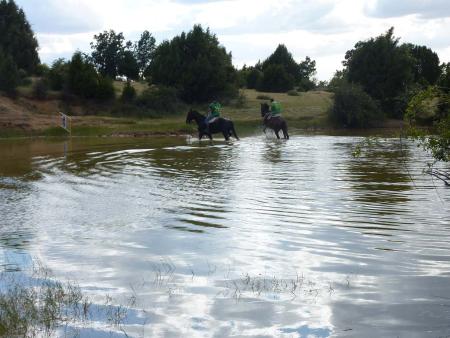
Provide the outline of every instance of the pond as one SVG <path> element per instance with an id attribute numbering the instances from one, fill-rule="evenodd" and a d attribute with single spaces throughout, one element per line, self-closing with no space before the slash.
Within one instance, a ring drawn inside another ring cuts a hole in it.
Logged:
<path id="1" fill-rule="evenodd" d="M 149 336 L 200 337 L 256 336 L 261 337 L 437 337 L 450 336 L 450 190 L 422 172 L 430 159 L 420 149 L 397 138 L 379 139 L 363 150 L 360 157 L 351 156 L 361 137 L 316 135 L 295 135 L 288 141 L 278 141 L 271 137 L 249 136 L 237 142 L 199 141 L 184 138 L 35 140 L 5 140 L 0 142 L 0 269 L 5 274 L 25 273 L 37 260 L 50 269 L 57 280 L 74 280 L 97 306 L 106 295 L 126 308 L 127 315 L 119 329 L 111 327 L 106 318 L 96 315 L 91 323 L 63 329 L 66 336 L 72 329 L 87 337 L 145 337 Z"/>

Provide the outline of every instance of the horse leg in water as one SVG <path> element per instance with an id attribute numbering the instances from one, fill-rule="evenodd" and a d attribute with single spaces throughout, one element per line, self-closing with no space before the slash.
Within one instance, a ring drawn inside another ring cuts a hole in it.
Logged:
<path id="1" fill-rule="evenodd" d="M 232 137 L 233 135 L 235 139 L 238 140 L 239 140 L 239 137 L 238 137 L 234 127 L 234 125 L 235 124 L 231 123 L 231 129 Z"/>
<path id="2" fill-rule="evenodd" d="M 286 126 L 283 126 L 282 131 L 285 139 L 289 139 L 289 136 L 288 131 Z"/>
<path id="3" fill-rule="evenodd" d="M 279 129 L 275 129 L 274 131 L 276 135 L 277 139 L 280 139 L 279 133 Z"/>

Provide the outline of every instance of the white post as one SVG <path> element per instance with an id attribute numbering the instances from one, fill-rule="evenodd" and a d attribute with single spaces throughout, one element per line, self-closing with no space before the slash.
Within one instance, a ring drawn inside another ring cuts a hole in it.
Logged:
<path id="1" fill-rule="evenodd" d="M 68 132 L 71 137 L 72 118 L 69 116 L 61 112 L 60 113 L 60 118 L 61 118 L 60 122 L 60 126 Z"/>

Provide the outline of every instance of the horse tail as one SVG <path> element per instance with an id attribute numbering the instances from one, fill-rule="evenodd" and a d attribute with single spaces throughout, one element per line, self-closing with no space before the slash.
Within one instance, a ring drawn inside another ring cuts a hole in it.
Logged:
<path id="1" fill-rule="evenodd" d="M 230 128 L 233 135 L 235 139 L 239 140 L 239 137 L 238 137 L 234 127 L 234 123 L 230 121 L 231 123 L 231 128 Z"/>

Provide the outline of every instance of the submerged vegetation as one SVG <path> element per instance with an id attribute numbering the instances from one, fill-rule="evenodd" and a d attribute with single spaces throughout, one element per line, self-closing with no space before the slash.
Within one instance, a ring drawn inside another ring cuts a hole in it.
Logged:
<path id="1" fill-rule="evenodd" d="M 4 272 L 0 274 L 0 337 L 52 337 L 57 330 L 65 329 L 69 326 L 86 326 L 94 317 L 93 310 L 94 306 L 89 297 L 83 294 L 79 286 L 71 282 L 62 283 L 54 279 L 48 269 L 39 264 L 34 266 L 30 274 Z M 120 331 L 127 314 L 126 307 L 112 305 L 112 299 L 107 295 L 101 311 L 97 306 L 95 313 L 97 316 L 102 315 L 106 317 L 112 328 L 116 328 Z"/>

